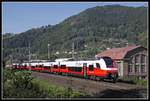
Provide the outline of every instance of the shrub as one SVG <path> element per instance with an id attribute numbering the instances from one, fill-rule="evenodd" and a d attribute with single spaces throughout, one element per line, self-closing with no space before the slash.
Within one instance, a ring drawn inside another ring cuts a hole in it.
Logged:
<path id="1" fill-rule="evenodd" d="M 6 98 L 22 97 L 26 97 L 27 94 L 27 96 L 31 93 L 33 93 L 29 91 L 32 91 L 28 89 L 32 88 L 32 84 L 31 81 L 33 78 L 31 76 L 31 72 L 29 71 L 20 71 L 9 69 L 4 69 L 3 80 L 3 97 Z"/>
<path id="2" fill-rule="evenodd" d="M 80 97 L 85 95 L 86 94 L 82 93 L 72 90 L 72 88 L 69 88 L 59 87 L 55 85 L 49 84 L 46 80 L 36 79 L 31 76 L 31 71 L 24 70 L 20 71 L 16 70 L 6 69 L 4 70 L 3 87 L 3 97 L 6 98 L 67 98 Z"/>
<path id="3" fill-rule="evenodd" d="M 18 87 L 21 88 L 25 88 L 29 87 L 29 84 L 31 86 L 31 84 L 32 86 L 31 81 L 33 78 L 31 75 L 31 71 L 16 71 L 14 74 L 13 78 L 13 82 L 17 89 Z M 30 88 L 31 88 L 32 87 L 30 87 Z"/>

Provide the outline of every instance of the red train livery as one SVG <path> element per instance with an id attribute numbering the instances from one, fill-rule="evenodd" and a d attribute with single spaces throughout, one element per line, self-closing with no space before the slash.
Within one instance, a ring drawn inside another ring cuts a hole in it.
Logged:
<path id="1" fill-rule="evenodd" d="M 82 61 L 71 61 L 63 59 L 58 59 L 54 62 L 36 62 L 36 61 L 28 63 L 23 63 L 19 64 L 15 63 L 13 64 L 13 68 L 23 70 L 21 69 L 25 69 L 35 71 L 47 72 L 51 73 L 55 73 L 65 75 L 73 75 L 80 76 L 86 78 L 97 80 L 104 79 L 110 79 L 114 81 L 116 81 L 118 77 L 117 66 L 115 62 L 109 57 L 102 57 L 98 60 L 94 60 Z"/>

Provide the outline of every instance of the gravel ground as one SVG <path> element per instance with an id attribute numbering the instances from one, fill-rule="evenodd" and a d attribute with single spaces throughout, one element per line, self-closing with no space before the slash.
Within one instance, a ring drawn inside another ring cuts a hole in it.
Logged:
<path id="1" fill-rule="evenodd" d="M 118 82 L 114 83 L 106 81 L 95 81 L 86 79 L 78 78 L 69 76 L 65 76 L 53 74 L 46 73 L 34 72 L 33 71 L 32 75 L 37 78 L 44 79 L 53 84 L 65 87 L 70 87 L 75 90 L 77 90 L 83 92 L 84 92 L 90 96 L 86 96 L 86 97 L 91 98 L 127 98 L 142 98 L 147 99 L 147 92 L 148 92 L 146 88 L 141 87 L 131 84 L 122 83 Z"/>

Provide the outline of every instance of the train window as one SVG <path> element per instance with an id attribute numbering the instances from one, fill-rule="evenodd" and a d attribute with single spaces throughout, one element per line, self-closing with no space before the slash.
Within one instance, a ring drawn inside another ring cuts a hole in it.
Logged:
<path id="1" fill-rule="evenodd" d="M 66 65 L 61 65 L 60 69 L 61 68 L 62 69 L 66 69 Z"/>
<path id="2" fill-rule="evenodd" d="M 51 68 L 48 66 L 44 66 L 44 68 Z"/>
<path id="3" fill-rule="evenodd" d="M 76 67 L 76 71 L 79 72 L 83 71 L 82 70 L 82 67 Z"/>
<path id="4" fill-rule="evenodd" d="M 33 68 L 35 68 L 35 66 L 30 66 Z"/>
<path id="5" fill-rule="evenodd" d="M 93 71 L 94 68 L 93 65 L 89 65 L 89 71 Z"/>
<path id="6" fill-rule="evenodd" d="M 96 67 L 100 69 L 100 64 L 98 63 L 96 63 Z"/>
<path id="7" fill-rule="evenodd" d="M 59 67 L 57 65 L 53 65 L 55 66 L 53 67 L 57 69 Z"/>
<path id="8" fill-rule="evenodd" d="M 74 71 L 74 67 L 69 67 L 70 72 L 71 71 Z"/>
<path id="9" fill-rule="evenodd" d="M 113 66 L 113 62 L 111 58 L 107 57 L 105 57 L 103 58 L 106 63 L 107 66 L 112 67 Z"/>
<path id="10" fill-rule="evenodd" d="M 72 71 L 77 72 L 81 72 L 82 71 L 82 67 L 69 67 L 69 70 Z"/>

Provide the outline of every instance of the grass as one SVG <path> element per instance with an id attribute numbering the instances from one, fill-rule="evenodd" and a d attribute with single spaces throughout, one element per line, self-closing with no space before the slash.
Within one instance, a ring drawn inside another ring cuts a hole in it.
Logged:
<path id="1" fill-rule="evenodd" d="M 47 96 L 51 98 L 77 98 L 85 96 L 86 94 L 76 91 L 75 91 L 70 88 L 66 88 L 59 86 L 54 85 L 49 83 L 47 80 L 39 79 L 35 78 L 37 79 L 35 79 L 31 82 L 33 82 L 33 85 L 38 86 L 39 89 L 40 87 L 39 91 L 40 89 L 40 92 L 47 93 Z"/>
<path id="2" fill-rule="evenodd" d="M 147 80 L 143 79 L 139 79 L 138 77 L 133 77 L 135 76 L 131 77 L 125 76 L 121 78 L 117 81 L 121 82 L 133 84 L 140 86 L 146 87 L 147 85 Z"/>
<path id="3" fill-rule="evenodd" d="M 7 69 L 4 70 L 3 89 L 3 97 L 6 98 L 79 98 L 85 96 L 85 94 L 81 92 L 75 91 L 70 88 L 66 88 L 59 86 L 53 85 L 55 84 L 50 84 L 47 80 L 43 79 L 33 78 L 31 75 L 30 71 L 19 71 Z"/>

